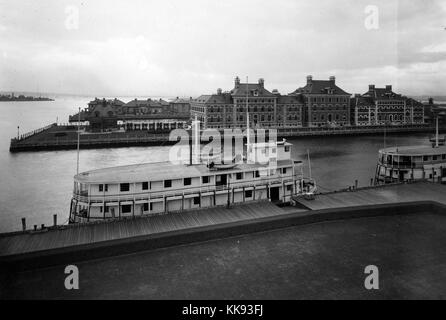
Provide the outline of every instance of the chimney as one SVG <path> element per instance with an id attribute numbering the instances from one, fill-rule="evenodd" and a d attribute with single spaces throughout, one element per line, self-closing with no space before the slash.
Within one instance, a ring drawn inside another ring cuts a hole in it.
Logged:
<path id="1" fill-rule="evenodd" d="M 386 85 L 386 91 L 392 91 L 392 85 Z"/>
<path id="2" fill-rule="evenodd" d="M 329 81 L 333 83 L 334 85 L 335 83 L 335 76 L 330 76 L 329 79 Z"/>
<path id="3" fill-rule="evenodd" d="M 370 84 L 369 87 L 369 91 L 374 91 L 375 89 L 375 85 L 374 84 Z"/>
<path id="4" fill-rule="evenodd" d="M 220 95 L 222 94 L 222 89 L 220 88 L 217 89 L 217 94 Z"/>
<path id="5" fill-rule="evenodd" d="M 240 80 L 238 76 L 236 76 L 235 81 L 235 86 L 237 89 L 240 85 Z"/>
<path id="6" fill-rule="evenodd" d="M 262 88 L 264 88 L 264 79 L 262 78 L 261 77 L 258 81 L 259 86 Z"/>
<path id="7" fill-rule="evenodd" d="M 434 104 L 434 100 L 431 96 L 429 99 L 429 105 L 433 105 Z"/>
<path id="8" fill-rule="evenodd" d="M 307 84 L 311 84 L 312 82 L 312 75 L 308 75 L 307 78 Z"/>

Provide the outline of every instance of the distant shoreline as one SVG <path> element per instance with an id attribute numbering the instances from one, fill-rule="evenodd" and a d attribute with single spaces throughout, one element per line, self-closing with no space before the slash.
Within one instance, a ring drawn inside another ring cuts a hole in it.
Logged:
<path id="1" fill-rule="evenodd" d="M 40 98 L 30 97 L 26 97 L 22 98 L 18 97 L 8 97 L 0 96 L 0 102 L 33 102 L 50 101 L 54 101 L 56 100 L 50 98 L 46 98 L 38 97 Z"/>

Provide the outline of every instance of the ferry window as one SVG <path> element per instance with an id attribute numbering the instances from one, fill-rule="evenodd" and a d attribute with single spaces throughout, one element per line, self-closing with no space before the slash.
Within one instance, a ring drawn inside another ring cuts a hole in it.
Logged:
<path id="1" fill-rule="evenodd" d="M 209 183 L 210 179 L 209 178 L 211 177 L 207 176 L 203 176 L 202 179 L 202 183 L 205 184 Z"/>
<path id="2" fill-rule="evenodd" d="M 142 185 L 142 190 L 148 190 L 148 182 L 143 182 Z"/>
<path id="3" fill-rule="evenodd" d="M 191 178 L 186 178 L 185 177 L 184 182 L 185 187 L 187 185 L 191 185 Z"/>
<path id="4" fill-rule="evenodd" d="M 286 174 L 287 170 L 288 169 L 284 168 L 282 170 L 282 174 Z"/>
<path id="5" fill-rule="evenodd" d="M 260 177 L 260 173 L 257 169 L 257 171 L 255 171 L 255 177 L 258 178 Z"/>
<path id="6" fill-rule="evenodd" d="M 103 184 L 99 184 L 99 192 L 103 192 L 103 187 L 104 185 Z"/>
<path id="7" fill-rule="evenodd" d="M 109 207 L 107 206 L 104 207 L 104 212 L 107 213 L 109 212 Z"/>
<path id="8" fill-rule="evenodd" d="M 423 156 L 423 161 L 428 161 L 428 156 Z"/>
<path id="9" fill-rule="evenodd" d="M 131 213 L 131 205 L 122 205 L 122 209 L 121 212 L 124 213 Z"/>
<path id="10" fill-rule="evenodd" d="M 249 191 L 245 191 L 245 198 L 251 198 L 252 196 L 252 190 L 247 190 Z"/>
<path id="11" fill-rule="evenodd" d="M 128 192 L 130 188 L 130 187 L 129 183 L 121 183 L 120 186 L 120 191 L 123 192 Z"/>
<path id="12" fill-rule="evenodd" d="M 290 147 L 289 146 L 285 146 L 285 152 L 289 152 L 290 151 Z"/>
<path id="13" fill-rule="evenodd" d="M 442 156 L 442 160 L 445 160 L 446 158 L 446 154 L 443 154 Z"/>
<path id="14" fill-rule="evenodd" d="M 194 205 L 199 205 L 200 203 L 200 197 L 194 197 Z"/>
<path id="15" fill-rule="evenodd" d="M 243 179 L 243 174 L 241 172 L 237 172 L 239 173 L 236 173 L 236 179 L 239 180 Z"/>
<path id="16" fill-rule="evenodd" d="M 108 192 L 108 184 L 105 184 L 104 187 L 105 192 Z"/>
<path id="17" fill-rule="evenodd" d="M 287 187 L 287 191 L 292 191 L 292 185 L 288 185 Z"/>
<path id="18" fill-rule="evenodd" d="M 148 203 L 144 203 L 143 206 L 143 211 L 148 211 Z"/>
<path id="19" fill-rule="evenodd" d="M 437 160 L 437 156 L 435 154 L 433 157 L 433 161 L 436 161 Z"/>
<path id="20" fill-rule="evenodd" d="M 172 185 L 172 181 L 170 180 L 165 180 L 164 183 L 164 188 L 170 188 Z"/>
<path id="21" fill-rule="evenodd" d="M 150 211 L 153 211 L 153 203 L 150 203 Z"/>

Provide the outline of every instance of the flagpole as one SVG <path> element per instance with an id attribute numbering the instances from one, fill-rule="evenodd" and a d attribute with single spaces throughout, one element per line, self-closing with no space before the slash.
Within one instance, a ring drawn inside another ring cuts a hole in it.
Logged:
<path id="1" fill-rule="evenodd" d="M 246 112 L 247 130 L 247 151 L 248 151 L 250 144 L 250 135 L 249 118 L 249 106 L 248 102 L 249 94 L 248 77 L 247 75 L 246 80 Z"/>

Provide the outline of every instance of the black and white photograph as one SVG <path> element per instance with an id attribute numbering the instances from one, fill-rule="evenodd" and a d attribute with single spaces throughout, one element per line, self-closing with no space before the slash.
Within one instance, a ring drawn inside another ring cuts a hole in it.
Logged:
<path id="1" fill-rule="evenodd" d="M 0 0 L 0 300 L 133 300 L 163 300 L 165 315 L 175 319 L 216 318 L 261 318 L 275 314 L 277 307 L 270 301 L 323 300 L 444 300 L 446 291 L 446 0 L 111 0 Z"/>

